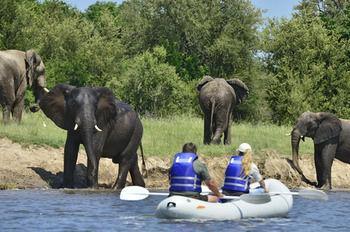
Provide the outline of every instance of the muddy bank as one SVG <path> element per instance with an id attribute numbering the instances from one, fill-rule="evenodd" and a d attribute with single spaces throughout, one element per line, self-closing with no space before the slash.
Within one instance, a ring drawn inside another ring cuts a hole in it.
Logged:
<path id="1" fill-rule="evenodd" d="M 26 146 L 22 146 L 9 140 L 4 138 L 0 138 L 0 189 L 11 188 L 58 188 L 63 179 L 63 148 L 59 149 L 55 149 L 50 147 Z M 291 167 L 289 159 L 281 158 L 274 151 L 266 151 L 260 159 L 256 161 L 262 173 L 266 177 L 276 178 L 280 180 L 291 188 L 306 187 L 310 187 L 302 181 L 299 174 Z M 146 162 L 148 174 L 146 181 L 147 188 L 168 188 L 167 173 L 171 162 L 170 158 L 146 157 Z M 341 162 L 336 160 L 333 164 L 332 175 L 333 188 L 350 188 L 350 166 Z M 220 185 L 223 180 L 223 176 L 229 157 L 200 157 L 208 166 L 211 174 Z M 117 165 L 113 164 L 109 159 L 102 159 L 100 164 L 99 183 L 102 187 L 109 187 L 114 183 L 117 173 Z M 80 152 L 78 158 L 78 163 L 75 175 L 75 179 L 76 187 L 85 187 L 86 157 L 85 152 Z M 302 157 L 300 163 L 306 177 L 313 181 L 316 179 L 313 157 Z"/>

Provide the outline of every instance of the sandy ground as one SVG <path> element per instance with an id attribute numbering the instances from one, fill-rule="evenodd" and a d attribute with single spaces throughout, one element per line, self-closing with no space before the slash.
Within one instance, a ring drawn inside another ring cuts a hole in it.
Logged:
<path id="1" fill-rule="evenodd" d="M 13 188 L 58 188 L 62 182 L 63 174 L 63 148 L 59 149 L 55 149 L 50 147 L 28 146 L 22 146 L 5 138 L 0 138 L 0 189 Z M 278 154 L 272 151 L 266 151 L 260 159 L 255 161 L 264 176 L 279 179 L 290 188 L 311 187 L 301 180 L 300 175 L 290 166 L 291 160 L 284 158 L 279 158 Z M 148 188 L 168 188 L 167 175 L 171 160 L 169 158 L 149 157 L 145 157 L 148 176 L 145 180 Z M 345 189 L 350 188 L 350 165 L 334 160 L 332 171 L 332 184 L 334 189 Z M 108 159 L 102 159 L 100 163 L 99 182 L 99 186 L 109 188 L 114 183 L 117 173 L 118 165 L 114 164 Z M 229 157 L 224 158 L 218 157 L 203 157 L 199 158 L 207 164 L 213 178 L 220 184 L 223 182 L 223 176 Z M 75 176 L 76 188 L 86 187 L 85 177 L 86 173 L 86 155 L 82 150 L 79 154 Z M 302 156 L 302 160 L 300 160 L 300 165 L 306 177 L 313 181 L 316 179 L 313 157 Z"/>

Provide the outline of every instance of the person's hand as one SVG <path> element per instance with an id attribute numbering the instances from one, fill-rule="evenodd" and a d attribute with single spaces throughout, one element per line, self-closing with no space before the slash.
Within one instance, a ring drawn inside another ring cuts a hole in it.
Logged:
<path id="1" fill-rule="evenodd" d="M 265 186 L 264 190 L 266 194 L 267 193 L 269 192 L 269 189 Z"/>

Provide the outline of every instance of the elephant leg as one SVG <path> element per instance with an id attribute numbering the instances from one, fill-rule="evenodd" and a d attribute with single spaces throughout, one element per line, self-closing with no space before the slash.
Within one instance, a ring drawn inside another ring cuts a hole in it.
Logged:
<path id="1" fill-rule="evenodd" d="M 10 121 L 11 109 L 12 108 L 8 105 L 2 107 L 3 109 L 3 123 L 6 124 Z"/>
<path id="2" fill-rule="evenodd" d="M 337 147 L 338 139 L 340 138 L 336 137 L 335 137 L 322 144 L 320 144 L 318 153 L 319 157 L 314 159 L 316 160 L 314 161 L 318 160 L 319 166 L 318 164 L 319 170 L 317 173 L 318 187 L 323 189 L 327 189 L 327 190 L 332 188 L 331 183 L 331 170 Z"/>
<path id="3" fill-rule="evenodd" d="M 90 187 L 94 188 L 98 188 L 98 177 L 99 163 L 100 159 L 98 158 L 96 158 L 96 168 L 94 171 L 93 166 L 93 165 L 90 159 L 88 159 L 87 166 L 87 174 L 86 178 L 87 180 L 87 185 Z"/>
<path id="4" fill-rule="evenodd" d="M 221 142 L 221 138 L 223 134 L 224 130 L 220 127 L 216 126 L 218 125 L 216 124 L 214 129 L 215 129 L 214 135 L 212 140 L 212 144 L 220 144 Z"/>
<path id="5" fill-rule="evenodd" d="M 232 123 L 231 119 L 231 115 L 229 115 L 227 126 L 226 130 L 224 132 L 224 144 L 226 145 L 230 145 L 231 143 L 231 121 Z"/>
<path id="6" fill-rule="evenodd" d="M 226 122 L 227 127 L 225 131 L 224 129 L 224 144 L 226 145 L 230 145 L 231 143 L 231 132 L 232 116 L 231 109 L 229 109 L 229 111 L 227 113 L 227 124 Z"/>
<path id="7" fill-rule="evenodd" d="M 120 163 L 119 162 L 119 167 L 117 179 L 114 185 L 113 186 L 114 189 L 120 189 L 124 188 L 126 183 L 127 175 L 130 169 L 131 165 L 129 160 L 122 159 L 124 160 Z"/>
<path id="8" fill-rule="evenodd" d="M 130 169 L 130 173 L 133 185 L 137 185 L 140 186 L 145 187 L 145 183 L 142 175 L 139 169 L 137 159 L 136 157 L 136 161 L 132 163 Z M 136 154 L 135 154 L 136 156 L 138 155 Z"/>
<path id="9" fill-rule="evenodd" d="M 5 84 L 5 86 L 4 86 L 0 84 L 0 100 L 3 113 L 3 123 L 6 124 L 10 121 L 12 111 L 15 100 L 14 83 L 12 82 L 8 84 Z M 1 79 L 5 77 L 0 75 L 0 79 L 4 80 L 5 79 Z M 4 78 L 9 80 L 13 78 L 8 79 L 10 77 L 5 76 L 7 77 Z"/>
<path id="10" fill-rule="evenodd" d="M 18 123 L 21 122 L 22 116 L 22 112 L 24 108 L 24 98 L 23 98 L 20 100 L 14 105 L 12 113 L 12 118 L 13 116 L 14 121 Z"/>
<path id="11" fill-rule="evenodd" d="M 121 189 L 125 187 L 127 176 L 129 171 L 131 167 L 131 164 L 130 159 L 127 158 L 131 156 L 129 156 L 128 153 L 121 154 L 123 158 L 119 161 L 119 165 L 117 177 L 115 182 L 112 187 L 114 189 Z"/>
<path id="12" fill-rule="evenodd" d="M 215 119 L 214 117 L 216 128 L 215 126 L 215 131 L 212 142 L 214 144 L 220 144 L 221 142 L 221 138 L 224 133 L 227 129 L 228 125 L 228 119 L 229 109 L 223 107 L 218 109 L 215 115 Z"/>
<path id="13" fill-rule="evenodd" d="M 204 138 L 203 143 L 206 144 L 210 144 L 211 140 L 212 133 L 211 129 L 210 114 L 209 115 L 205 114 L 204 119 Z"/>
<path id="14" fill-rule="evenodd" d="M 74 177 L 74 172 L 77 160 L 79 147 L 79 143 L 77 143 L 68 135 L 67 137 L 65 146 L 64 151 L 64 172 L 63 183 L 63 187 L 72 188 L 74 187 L 73 181 Z"/>
<path id="15" fill-rule="evenodd" d="M 322 169 L 323 169 L 321 160 L 322 148 L 321 150 L 320 145 L 315 145 L 314 154 L 314 159 L 316 172 L 317 182 L 317 186 L 315 187 L 319 187 L 320 184 L 324 184 L 322 182 L 322 177 L 321 179 L 322 173 Z"/>
<path id="16" fill-rule="evenodd" d="M 2 103 L 3 117 L 3 123 L 6 124 L 10 121 L 10 119 L 14 102 L 15 101 L 14 96 L 11 95 L 9 98 L 3 96 L 2 100 L 1 98 Z"/>

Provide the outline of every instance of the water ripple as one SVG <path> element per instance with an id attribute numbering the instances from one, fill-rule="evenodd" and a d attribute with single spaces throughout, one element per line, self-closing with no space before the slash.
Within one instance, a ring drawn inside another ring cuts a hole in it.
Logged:
<path id="1" fill-rule="evenodd" d="M 132 231 L 179 231 L 183 232 L 190 231 L 218 231 L 222 232 L 229 231 L 267 231 L 271 232 L 278 231 L 300 231 L 304 232 L 313 231 L 350 231 L 350 227 L 347 222 L 350 206 L 350 192 L 330 192 L 328 202 L 313 201 L 301 198 L 295 198 L 293 208 L 286 217 L 278 218 L 261 218 L 232 221 L 192 220 L 173 220 L 159 219 L 154 216 L 156 206 L 162 198 L 158 197 L 151 197 L 142 201 L 132 202 L 120 201 L 116 193 L 100 191 L 72 191 L 68 192 L 57 190 L 26 190 L 16 191 L 15 190 L 0 191 L 0 231 L 86 231 L 119 231 L 123 230 Z"/>

